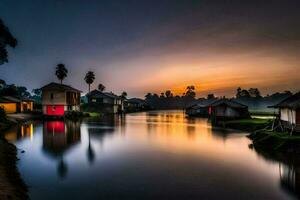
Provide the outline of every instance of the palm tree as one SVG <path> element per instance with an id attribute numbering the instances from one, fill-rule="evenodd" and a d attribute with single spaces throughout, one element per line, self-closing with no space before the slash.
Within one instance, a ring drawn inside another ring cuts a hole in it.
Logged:
<path id="1" fill-rule="evenodd" d="M 86 74 L 84 79 L 87 84 L 88 84 L 89 88 L 89 93 L 90 91 L 90 85 L 94 82 L 95 78 L 95 76 L 94 72 L 90 71 L 88 71 L 87 74 Z"/>
<path id="2" fill-rule="evenodd" d="M 126 99 L 127 95 L 127 92 L 123 91 L 121 95 L 121 97 L 123 100 Z"/>
<path id="3" fill-rule="evenodd" d="M 66 77 L 67 77 L 68 70 L 66 68 L 64 64 L 61 63 L 57 65 L 55 74 L 56 74 L 57 77 L 60 81 L 62 85 L 63 78 L 64 79 Z"/>
<path id="4" fill-rule="evenodd" d="M 98 90 L 102 92 L 105 90 L 105 86 L 104 85 L 100 83 L 98 86 Z"/>

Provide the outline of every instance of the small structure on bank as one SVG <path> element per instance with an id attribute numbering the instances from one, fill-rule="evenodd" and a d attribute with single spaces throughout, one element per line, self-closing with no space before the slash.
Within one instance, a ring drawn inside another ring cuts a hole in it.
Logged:
<path id="1" fill-rule="evenodd" d="M 20 98 L 9 96 L 2 96 L 4 97 L 0 97 L 0 106 L 1 108 L 2 106 L 6 113 L 20 113 L 33 111 L 33 106 L 34 100 L 27 98 Z"/>
<path id="2" fill-rule="evenodd" d="M 127 99 L 125 102 L 125 108 L 127 112 L 135 112 L 140 111 L 147 110 L 149 106 L 147 104 L 145 100 L 138 98 L 130 98 L 132 99 Z"/>
<path id="3" fill-rule="evenodd" d="M 291 130 L 292 132 L 295 131 L 300 132 L 300 92 L 297 93 L 289 97 L 277 104 L 269 107 L 274 108 L 280 109 L 279 110 L 279 114 L 278 119 L 279 117 L 280 126 L 285 129 Z"/>
<path id="4" fill-rule="evenodd" d="M 209 115 L 209 105 L 214 102 L 218 100 L 216 99 L 203 99 L 198 102 L 198 103 L 191 106 L 187 108 L 186 108 L 185 112 L 188 116 L 195 117 L 208 117 Z"/>
<path id="5" fill-rule="evenodd" d="M 89 106 L 93 107 L 97 110 L 94 111 L 98 111 L 100 112 L 114 114 L 119 113 L 123 113 L 124 111 L 124 104 L 122 98 L 118 96 L 111 92 L 102 92 L 98 90 L 94 90 L 92 91 L 86 95 L 87 97 Z"/>
<path id="6" fill-rule="evenodd" d="M 222 98 L 208 105 L 208 109 L 209 115 L 211 118 L 213 122 L 230 120 L 248 118 L 250 118 L 250 115 L 248 110 L 248 106 L 242 104 L 230 99 Z"/>
<path id="7" fill-rule="evenodd" d="M 52 82 L 46 85 L 41 88 L 42 92 L 42 100 L 43 114 L 49 116 L 62 116 L 64 115 L 66 111 L 80 111 L 80 97 L 81 91 L 70 86 L 62 84 L 60 84 Z"/>

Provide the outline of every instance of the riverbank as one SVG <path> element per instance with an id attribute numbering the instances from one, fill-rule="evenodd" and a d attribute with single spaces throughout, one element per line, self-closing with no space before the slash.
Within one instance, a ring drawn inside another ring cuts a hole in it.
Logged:
<path id="1" fill-rule="evenodd" d="M 9 143 L 5 140 L 4 139 L 0 139 L 0 199 L 3 200 L 24 200 L 28 199 L 27 188 L 27 187 L 21 178 L 17 168 L 17 149 L 14 145 Z"/>
<path id="2" fill-rule="evenodd" d="M 239 120 L 229 121 L 225 123 L 226 128 L 230 128 L 248 132 L 251 133 L 247 136 L 253 141 L 251 147 L 255 148 L 257 151 L 264 152 L 264 154 L 274 157 L 287 157 L 288 155 L 293 157 L 296 155 L 300 155 L 300 135 L 291 135 L 287 132 L 281 132 L 271 131 L 272 120 L 268 119 L 258 119 L 255 118 L 251 119 L 245 119 Z"/>
<path id="3" fill-rule="evenodd" d="M 256 118 L 253 118 L 249 119 L 233 120 L 224 122 L 224 126 L 227 128 L 230 128 L 239 130 L 251 133 L 261 129 L 263 129 L 269 126 L 271 126 L 272 120 L 268 119 Z"/>

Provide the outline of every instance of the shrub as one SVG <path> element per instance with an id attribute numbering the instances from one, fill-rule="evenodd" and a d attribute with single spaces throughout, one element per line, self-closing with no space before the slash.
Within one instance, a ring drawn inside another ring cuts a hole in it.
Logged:
<path id="1" fill-rule="evenodd" d="M 0 107 L 0 122 L 6 121 L 7 119 L 6 113 L 3 107 Z"/>

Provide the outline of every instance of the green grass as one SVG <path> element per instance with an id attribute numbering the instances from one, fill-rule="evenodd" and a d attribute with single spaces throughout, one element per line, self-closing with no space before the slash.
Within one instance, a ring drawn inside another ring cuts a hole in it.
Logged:
<path id="1" fill-rule="evenodd" d="M 234 120 L 226 122 L 226 124 L 233 124 L 248 125 L 259 125 L 266 124 L 266 125 L 272 121 L 273 120 L 267 119 L 256 118 L 252 118 L 250 119 L 246 119 Z"/>
<path id="2" fill-rule="evenodd" d="M 97 117 L 101 116 L 101 113 L 93 112 L 84 112 L 86 115 L 86 113 L 89 114 L 90 117 Z"/>

